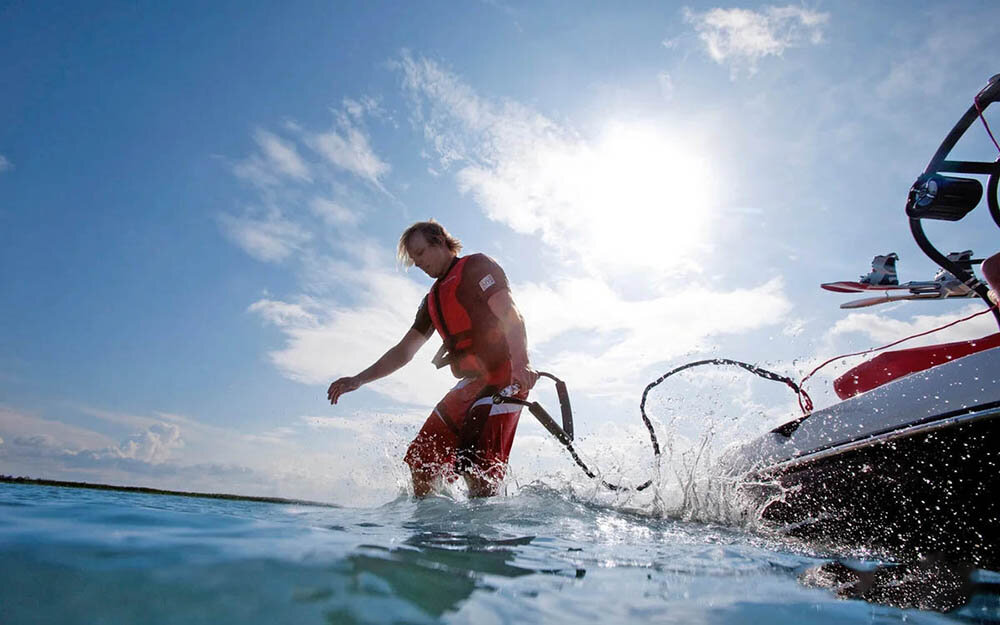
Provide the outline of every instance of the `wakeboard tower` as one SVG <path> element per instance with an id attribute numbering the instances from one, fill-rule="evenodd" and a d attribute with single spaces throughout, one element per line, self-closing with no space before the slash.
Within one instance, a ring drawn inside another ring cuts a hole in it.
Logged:
<path id="1" fill-rule="evenodd" d="M 1000 435 L 1000 332 L 980 339 L 885 352 L 846 372 L 833 385 L 841 401 L 816 412 L 802 384 L 822 367 L 845 356 L 831 358 L 798 381 L 745 362 L 719 358 L 688 363 L 674 368 L 647 386 L 639 406 L 657 461 L 661 455 L 655 430 L 644 408 L 649 391 L 673 375 L 696 366 L 735 366 L 765 378 L 785 383 L 798 397 L 802 415 L 745 444 L 727 451 L 716 472 L 730 476 L 733 485 L 756 503 L 754 510 L 766 524 L 788 535 L 841 545 L 880 549 L 899 556 L 933 555 L 995 569 L 1000 565 Z M 979 179 L 952 175 L 985 176 L 988 211 L 1000 228 L 1000 161 L 949 160 L 949 155 L 959 140 L 979 119 L 1000 151 L 982 112 L 1000 99 L 1000 74 L 992 77 L 947 136 L 910 190 L 905 208 L 912 234 L 921 250 L 942 268 L 932 281 L 898 283 L 895 252 L 874 258 L 871 272 L 856 282 L 823 283 L 824 290 L 843 293 L 881 292 L 881 296 L 845 303 L 844 309 L 904 300 L 980 297 L 989 308 L 939 329 L 991 312 L 1000 325 L 1000 313 L 988 297 L 988 287 L 975 274 L 972 267 L 980 262 L 969 250 L 945 255 L 929 243 L 921 220 L 959 221 L 980 204 L 984 189 Z M 539 404 L 495 394 L 494 403 L 521 403 L 562 443 L 586 474 L 611 490 L 644 490 L 653 480 L 634 486 L 607 483 L 580 459 L 574 448 L 572 415 L 565 383 L 550 374 L 541 374 L 556 381 L 563 422 L 561 426 Z M 892 347 L 902 341 L 847 356 L 860 355 Z"/>

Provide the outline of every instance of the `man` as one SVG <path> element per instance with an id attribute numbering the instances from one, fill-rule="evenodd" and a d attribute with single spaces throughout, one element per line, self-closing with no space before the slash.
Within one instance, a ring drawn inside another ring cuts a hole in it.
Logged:
<path id="1" fill-rule="evenodd" d="M 539 376 L 529 365 L 523 319 L 512 301 L 505 273 L 492 259 L 480 253 L 459 258 L 462 244 L 434 220 L 415 223 L 404 231 L 398 243 L 398 257 L 407 267 L 414 264 L 436 281 L 419 307 L 414 323 L 401 340 L 359 375 L 337 379 L 328 388 L 328 400 L 335 405 L 342 394 L 390 374 L 407 364 L 436 329 L 444 343 L 433 362 L 439 367 L 448 364 L 459 382 L 436 406 L 405 454 L 405 462 L 410 466 L 415 496 L 427 496 L 436 478 L 448 478 L 460 473 L 468 483 L 470 496 L 493 496 L 503 479 L 520 412 L 520 405 L 491 403 L 493 394 L 499 392 L 525 398 Z"/>

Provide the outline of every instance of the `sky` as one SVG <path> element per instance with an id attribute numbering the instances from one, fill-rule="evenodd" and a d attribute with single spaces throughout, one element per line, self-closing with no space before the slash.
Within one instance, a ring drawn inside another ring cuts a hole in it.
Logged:
<path id="1" fill-rule="evenodd" d="M 454 381 L 429 363 L 438 343 L 434 338 L 405 369 L 329 405 L 324 394 L 332 379 L 360 372 L 406 333 L 431 280 L 395 262 L 397 236 L 412 222 L 434 217 L 461 239 L 467 252 L 485 252 L 503 265 L 527 327 L 531 363 L 568 381 L 581 451 L 587 459 L 638 479 L 650 466 L 637 402 L 645 384 L 675 365 L 710 356 L 752 361 L 798 379 L 826 358 L 890 342 L 980 310 L 973 300 L 907 303 L 848 311 L 818 284 L 867 274 L 872 256 L 897 251 L 901 280 L 928 280 L 936 269 L 912 241 L 903 208 L 907 191 L 946 134 L 999 66 L 991 55 L 1000 6 L 992 2 L 811 2 L 799 4 L 631 2 L 495 2 L 75 3 L 0 3 L 0 474 L 181 489 L 307 498 L 363 506 L 397 497 L 408 478 L 400 457 L 429 411 Z M 650 407 L 662 435 L 680 448 L 713 430 L 739 440 L 797 416 L 792 394 L 731 371 L 705 370 L 656 391 Z M 560 447 L 525 412 L 510 461 L 517 483 L 577 471 Z M 930 239 L 945 252 L 972 249 L 980 256 L 997 252 L 997 230 L 982 206 L 959 223 L 927 223 Z M 976 126 L 956 149 L 959 156 L 989 161 L 997 155 L 984 130 Z M 926 341 L 973 338 L 997 331 L 989 317 L 978 317 Z M 809 384 L 819 407 L 835 401 L 829 381 L 858 359 L 839 361 Z M 554 395 L 543 381 L 534 395 L 556 413 Z"/>

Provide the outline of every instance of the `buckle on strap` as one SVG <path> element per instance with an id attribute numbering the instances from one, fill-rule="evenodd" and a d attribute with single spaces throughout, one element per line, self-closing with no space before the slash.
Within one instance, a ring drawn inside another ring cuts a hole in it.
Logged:
<path id="1" fill-rule="evenodd" d="M 449 365 L 451 361 L 451 354 L 446 344 L 442 344 L 433 358 L 431 362 L 439 369 Z"/>

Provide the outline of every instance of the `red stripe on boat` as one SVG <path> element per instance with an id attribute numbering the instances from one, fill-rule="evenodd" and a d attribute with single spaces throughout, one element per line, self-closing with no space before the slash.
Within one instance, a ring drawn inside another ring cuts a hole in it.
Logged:
<path id="1" fill-rule="evenodd" d="M 846 399 L 878 387 L 906 375 L 922 371 L 943 363 L 975 353 L 1000 346 L 1000 332 L 977 340 L 955 342 L 886 352 L 864 362 L 845 373 L 834 381 L 834 389 L 839 398 Z"/>

